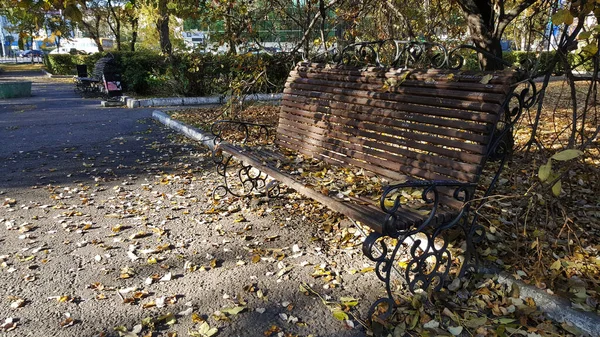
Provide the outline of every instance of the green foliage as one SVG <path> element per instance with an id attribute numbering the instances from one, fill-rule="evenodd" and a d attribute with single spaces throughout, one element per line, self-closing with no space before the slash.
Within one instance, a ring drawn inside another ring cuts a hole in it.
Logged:
<path id="1" fill-rule="evenodd" d="M 547 162 L 539 167 L 538 173 L 538 177 L 541 182 L 548 182 L 552 183 L 552 192 L 557 198 L 560 194 L 561 190 L 561 180 L 559 179 L 561 175 L 560 173 L 552 171 L 552 159 L 559 161 L 567 161 L 578 158 L 584 154 L 582 151 L 574 149 L 568 149 L 554 154 Z"/>
<path id="2" fill-rule="evenodd" d="M 133 52 L 126 51 L 122 52 L 111 52 L 120 68 L 126 90 L 140 94 L 153 94 L 163 96 L 181 95 L 186 96 L 205 96 L 210 95 L 264 93 L 281 92 L 285 81 L 294 63 L 298 60 L 285 53 L 273 55 L 264 54 L 220 55 L 193 53 L 187 53 L 175 54 L 168 58 L 156 52 L 150 51 L 139 51 Z M 93 70 L 95 62 L 107 53 L 98 53 L 90 55 L 48 55 L 45 65 L 52 74 L 75 74 L 76 64 L 87 64 L 90 74 Z"/>
<path id="3" fill-rule="evenodd" d="M 67 75 L 72 75 L 76 74 L 76 65 L 81 64 L 88 63 L 85 60 L 86 56 L 81 55 L 59 54 L 51 54 L 44 57 L 44 64 L 48 71 L 54 74 Z"/>
<path id="4" fill-rule="evenodd" d="M 549 70 L 556 75 L 561 75 L 565 69 L 563 65 L 559 60 L 553 69 L 549 69 L 555 56 L 556 52 L 552 51 L 537 53 L 533 52 L 515 51 L 510 52 L 503 52 L 503 59 L 508 62 L 518 67 L 528 69 L 535 67 L 535 73 L 544 73 Z M 591 59 L 583 55 L 576 53 L 569 53 L 567 56 L 568 63 L 574 68 L 587 71 L 593 71 L 593 65 Z"/>

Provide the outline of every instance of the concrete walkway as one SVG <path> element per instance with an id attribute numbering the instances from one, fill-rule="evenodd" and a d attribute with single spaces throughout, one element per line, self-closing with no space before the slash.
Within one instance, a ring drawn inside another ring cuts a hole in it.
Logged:
<path id="1" fill-rule="evenodd" d="M 100 107 L 100 99 L 83 99 L 73 90 L 74 86 L 69 80 L 58 81 L 45 78 L 41 72 L 11 72 L 0 75 L 1 79 L 26 80 L 32 80 L 32 97 L 0 100 L 0 149 L 0 158 L 22 151 L 33 151 L 41 149 L 70 147 L 101 142 L 139 130 L 141 126 L 136 122 L 140 119 L 151 116 L 152 109 L 140 109 L 104 108 Z"/>
<path id="2" fill-rule="evenodd" d="M 265 331 L 276 330 L 272 335 L 359 337 L 366 334 L 359 324 L 352 328 L 337 320 L 319 298 L 298 292 L 300 283 L 311 283 L 321 293 L 334 299 L 361 294 L 361 316 L 384 289 L 373 273 L 344 273 L 341 268 L 360 270 L 367 261 L 363 257 L 353 258 L 359 248 L 328 252 L 322 240 L 313 240 L 318 229 L 297 210 L 288 209 L 295 200 L 262 201 L 250 208 L 234 200 L 216 206 L 210 194 L 218 182 L 209 151 L 187 143 L 170 131 L 151 121 L 151 109 L 100 108 L 98 99 L 83 99 L 73 92 L 73 84 L 66 80 L 47 79 L 36 73 L 11 73 L 11 77 L 33 80 L 32 98 L 0 100 L 0 286 L 2 297 L 0 304 L 0 335 L 15 336 L 107 337 L 130 336 L 187 336 L 189 332 L 202 330 L 201 317 L 222 336 L 265 336 Z M 326 266 L 344 286 L 323 288 L 324 282 L 311 276 L 315 266 Z M 244 306 L 244 311 L 215 318 L 216 311 Z"/>

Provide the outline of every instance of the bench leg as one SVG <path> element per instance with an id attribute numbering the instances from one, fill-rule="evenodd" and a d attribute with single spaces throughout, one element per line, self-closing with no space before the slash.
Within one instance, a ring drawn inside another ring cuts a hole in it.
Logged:
<path id="1" fill-rule="evenodd" d="M 458 277 L 462 277 L 469 273 L 477 272 L 479 270 L 480 260 L 475 248 L 475 245 L 481 242 L 485 237 L 485 228 L 477 223 L 478 217 L 476 214 L 472 220 L 473 221 L 465 222 L 463 227 L 466 244 L 466 248 L 464 254 L 464 260 L 459 273 Z"/>
<path id="2" fill-rule="evenodd" d="M 369 313 L 369 318 L 375 313 L 382 321 L 392 314 L 395 304 L 395 294 L 403 285 L 411 292 L 415 292 L 420 289 L 427 291 L 437 292 L 441 290 L 445 283 L 451 270 L 455 270 L 458 265 L 449 248 L 449 233 L 462 232 L 466 233 L 465 229 L 474 230 L 472 226 L 466 226 L 468 216 L 464 214 L 458 218 L 434 228 L 426 228 L 422 230 L 410 230 L 393 237 L 374 232 L 367 236 L 363 244 L 363 252 L 368 258 L 376 263 L 375 270 L 377 277 L 384 282 L 387 296 L 375 302 L 371 307 Z M 467 252 L 464 257 L 469 260 L 474 254 L 474 241 L 467 239 Z M 391 247 L 387 245 L 394 239 L 397 240 L 395 246 Z M 462 271 L 458 273 L 458 277 L 462 275 Z"/>
<path id="3" fill-rule="evenodd" d="M 238 161 L 232 156 L 223 154 L 217 150 L 213 152 L 213 159 L 216 165 L 217 174 L 222 177 L 223 183 L 219 185 L 213 190 L 212 195 L 213 199 L 219 199 L 229 194 L 238 197 L 243 197 L 255 193 L 264 193 L 269 197 L 274 198 L 280 194 L 280 190 L 278 182 L 274 181 L 267 182 L 267 175 L 251 166 Z"/>

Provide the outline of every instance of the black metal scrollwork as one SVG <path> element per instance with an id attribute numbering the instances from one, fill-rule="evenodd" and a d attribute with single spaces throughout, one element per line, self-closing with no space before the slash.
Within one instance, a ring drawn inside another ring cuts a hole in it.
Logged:
<path id="1" fill-rule="evenodd" d="M 528 109 L 536 103 L 538 93 L 535 84 L 530 78 L 518 84 L 524 86 L 520 92 L 512 92 L 504 104 L 502 120 L 498 123 L 488 151 L 487 159 L 499 162 L 491 182 L 482 197 L 480 203 L 474 208 L 478 209 L 482 206 L 497 184 L 502 173 L 506 162 L 509 158 L 512 152 L 514 143 L 513 136 L 514 127 L 520 118 L 524 109 Z M 482 241 L 485 236 L 485 228 L 477 223 L 480 215 L 475 211 L 470 224 L 464 226 L 465 230 L 467 249 L 465 252 L 464 266 L 461 271 L 461 276 L 468 269 L 476 270 L 479 263 L 477 257 L 474 253 L 474 245 Z"/>
<path id="2" fill-rule="evenodd" d="M 443 44 L 425 41 L 399 40 L 388 39 L 376 41 L 359 42 L 348 45 L 339 52 L 335 50 L 326 52 L 328 57 L 333 52 L 332 59 L 339 64 L 367 66 L 372 65 L 378 67 L 410 68 L 459 69 L 465 66 L 468 54 L 478 54 L 490 60 L 508 67 L 513 65 L 480 48 L 470 45 L 460 45 L 449 50 Z M 526 70 L 514 69 L 520 73 L 526 74 Z"/>
<path id="3" fill-rule="evenodd" d="M 228 135 L 243 146 L 250 141 L 253 143 L 268 143 L 270 138 L 270 134 L 267 126 L 258 124 L 227 120 L 221 120 L 214 123 L 211 127 L 214 147 L 212 153 L 213 161 L 215 162 L 217 172 L 223 179 L 223 184 L 217 186 L 213 191 L 213 198 L 223 197 L 229 194 L 238 197 L 247 196 L 255 192 L 265 191 L 269 197 L 274 197 L 278 196 L 280 192 L 278 183 L 267 183 L 268 176 L 259 170 L 236 159 L 231 155 L 224 153 L 219 146 Z M 235 181 L 230 180 L 231 177 L 236 177 Z M 232 134 L 226 135 L 229 131 Z"/>
<path id="4" fill-rule="evenodd" d="M 380 208 L 388 214 L 381 233 L 373 232 L 365 240 L 363 244 L 363 252 L 368 258 L 376 263 L 376 275 L 386 286 L 387 297 L 375 302 L 371 307 L 370 314 L 381 310 L 381 305 L 385 303 L 387 307 L 383 313 L 379 313 L 380 319 L 385 319 L 391 312 L 394 302 L 394 284 L 392 271 L 399 256 L 400 248 L 405 247 L 402 251 L 408 252 L 408 260 L 404 273 L 404 278 L 407 282 L 408 289 L 413 292 L 419 289 L 438 291 L 452 268 L 454 261 L 448 246 L 447 231 L 455 228 L 466 232 L 467 215 L 470 207 L 468 203 L 451 219 L 439 222 L 438 215 L 441 205 L 441 189 L 451 190 L 452 198 L 463 203 L 471 200 L 475 189 L 474 184 L 451 181 L 413 181 L 392 185 L 386 187 L 380 200 Z M 428 206 L 429 214 L 420 224 L 410 227 L 405 227 L 400 221 L 400 216 L 399 212 L 402 208 L 400 191 L 405 188 L 417 188 L 421 191 L 421 200 Z M 391 251 L 385 241 L 387 237 L 398 239 L 395 245 Z"/>

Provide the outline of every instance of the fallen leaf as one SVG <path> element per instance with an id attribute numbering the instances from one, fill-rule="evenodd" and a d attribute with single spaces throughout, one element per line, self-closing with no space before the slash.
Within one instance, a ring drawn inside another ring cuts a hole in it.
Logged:
<path id="1" fill-rule="evenodd" d="M 448 331 L 454 336 L 458 336 L 462 333 L 463 329 L 463 327 L 462 326 L 458 326 L 456 327 L 448 327 Z"/>
<path id="2" fill-rule="evenodd" d="M 483 76 L 481 80 L 480 81 L 481 84 L 488 84 L 493 77 L 493 75 L 492 74 L 488 74 L 484 76 Z"/>
<path id="3" fill-rule="evenodd" d="M 235 306 L 237 307 L 229 308 L 225 308 L 220 310 L 221 312 L 226 313 L 230 315 L 236 315 L 246 309 L 246 307 L 244 306 Z"/>
<path id="4" fill-rule="evenodd" d="M 333 310 L 333 315 L 337 320 L 344 321 L 349 319 L 349 317 L 347 313 L 339 309 Z"/>
<path id="5" fill-rule="evenodd" d="M 73 318 L 69 317 L 64 320 L 65 321 L 60 322 L 60 326 L 64 328 L 72 326 L 75 322 Z"/>

